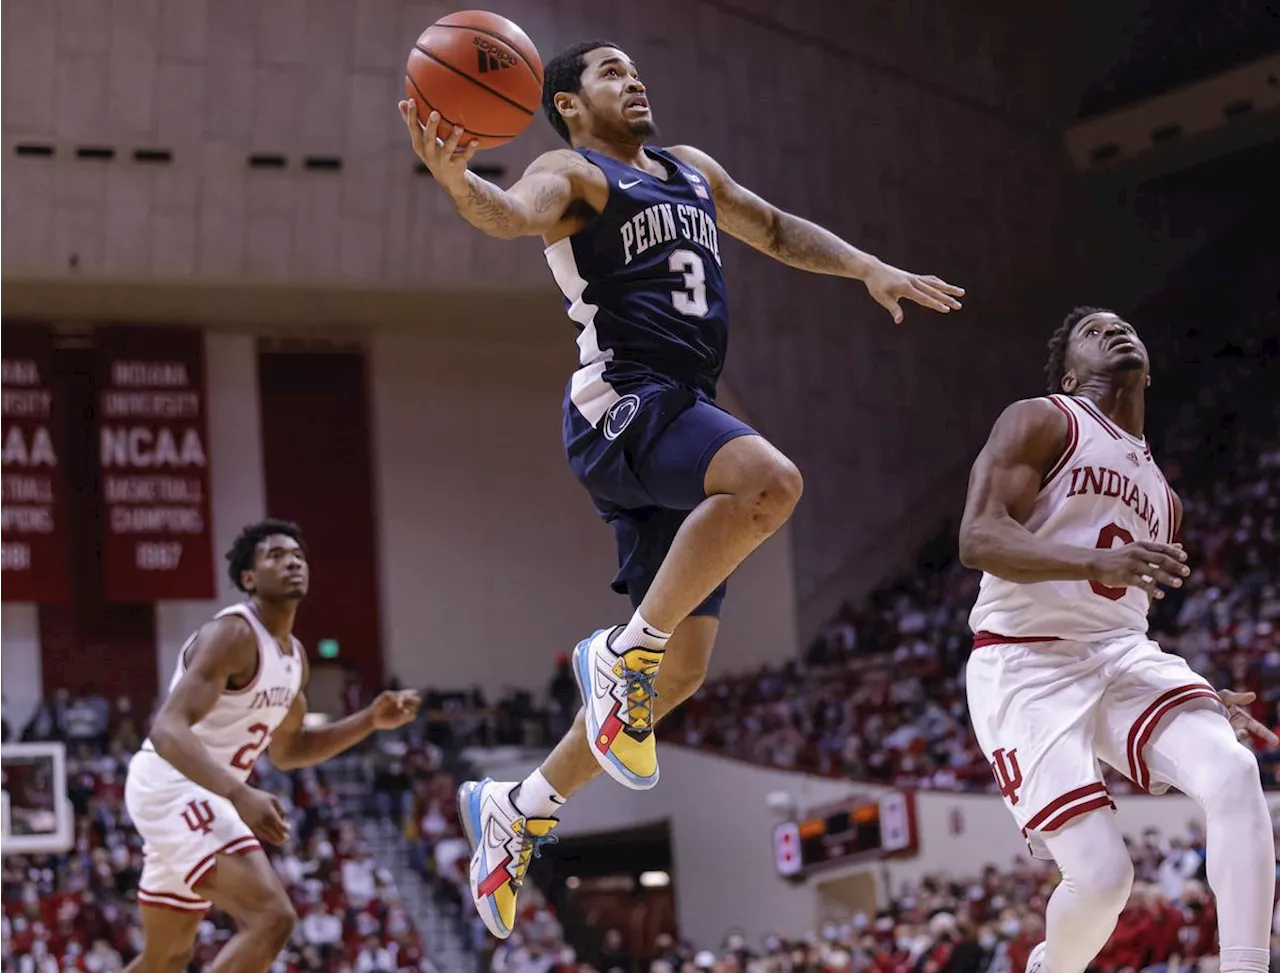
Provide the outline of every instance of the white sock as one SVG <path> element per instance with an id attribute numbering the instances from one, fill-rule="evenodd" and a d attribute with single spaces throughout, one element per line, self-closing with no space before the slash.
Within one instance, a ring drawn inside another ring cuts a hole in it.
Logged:
<path id="1" fill-rule="evenodd" d="M 1226 947 L 1221 949 L 1220 964 L 1220 973 L 1268 973 L 1270 962 L 1269 950 L 1262 948 L 1236 947 Z"/>
<path id="2" fill-rule="evenodd" d="M 536 818 L 554 818 L 560 806 L 566 804 L 566 798 L 560 795 L 547 780 L 539 768 L 522 782 L 513 802 L 526 816 Z"/>
<path id="3" fill-rule="evenodd" d="M 655 651 L 663 651 L 672 634 L 661 631 L 646 621 L 637 610 L 625 627 L 615 633 L 610 642 L 610 647 L 615 653 L 620 654 L 632 648 L 641 647 Z"/>

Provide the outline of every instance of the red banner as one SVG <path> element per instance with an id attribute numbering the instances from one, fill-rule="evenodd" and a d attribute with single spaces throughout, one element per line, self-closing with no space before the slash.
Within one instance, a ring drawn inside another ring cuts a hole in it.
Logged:
<path id="1" fill-rule="evenodd" d="M 101 364 L 99 383 L 100 471 L 104 518 L 104 564 L 106 597 L 112 603 L 211 598 L 215 595 L 210 517 L 205 378 L 202 333 L 183 329 L 152 329 L 113 327 L 99 331 L 97 341 Z"/>
<path id="2" fill-rule="evenodd" d="M 65 406 L 53 368 L 52 334 L 47 330 L 5 323 L 4 328 L 2 415 L 3 460 L 0 559 L 3 601 L 65 603 L 69 596 L 69 536 L 66 513 Z"/>

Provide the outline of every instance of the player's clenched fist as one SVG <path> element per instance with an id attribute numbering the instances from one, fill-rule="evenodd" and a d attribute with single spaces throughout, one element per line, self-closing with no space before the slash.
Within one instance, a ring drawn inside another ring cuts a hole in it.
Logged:
<path id="1" fill-rule="evenodd" d="M 411 722 L 416 717 L 420 704 L 419 694 L 413 690 L 401 690 L 397 691 L 384 691 L 371 703 L 371 716 L 374 727 L 379 730 L 393 729 Z"/>
<path id="2" fill-rule="evenodd" d="M 263 791 L 250 787 L 246 783 L 228 796 L 244 823 L 262 840 L 272 845 L 279 846 L 288 839 L 291 829 L 285 817 L 283 808 L 276 797 Z"/>
<path id="3" fill-rule="evenodd" d="M 1182 547 L 1145 541 L 1138 541 L 1115 548 L 1099 552 L 1091 563 L 1091 576 L 1093 580 L 1112 587 L 1139 587 L 1155 598 L 1164 598 L 1164 593 L 1159 586 L 1179 588 L 1191 570 L 1185 565 L 1186 555 Z"/>

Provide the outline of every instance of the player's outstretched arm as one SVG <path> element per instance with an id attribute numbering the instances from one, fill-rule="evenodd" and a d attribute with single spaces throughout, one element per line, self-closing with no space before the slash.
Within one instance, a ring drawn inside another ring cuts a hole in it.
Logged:
<path id="1" fill-rule="evenodd" d="M 1140 541 L 1113 549 L 1084 548 L 1038 538 L 1025 527 L 1045 476 L 1059 460 L 1067 442 L 1067 421 L 1062 412 L 1046 398 L 1014 402 L 997 420 L 986 444 L 972 467 L 966 504 L 960 532 L 960 558 L 965 565 L 1016 583 L 1095 580 L 1115 587 L 1141 587 L 1154 597 L 1164 597 L 1158 585 L 1180 586 L 1186 573 L 1185 554 L 1179 547 Z"/>
<path id="2" fill-rule="evenodd" d="M 305 695 L 301 692 L 296 696 L 285 719 L 273 734 L 269 750 L 271 762 L 280 769 L 289 770 L 319 764 L 356 745 L 376 730 L 392 729 L 412 721 L 417 716 L 420 700 L 416 690 L 382 692 L 369 707 L 334 723 L 318 727 L 305 727 L 305 718 L 308 710 Z"/>
<path id="3" fill-rule="evenodd" d="M 274 797 L 250 787 L 215 760 L 191 730 L 212 710 L 232 678 L 251 678 L 258 664 L 258 649 L 256 639 L 248 624 L 239 618 L 225 617 L 207 624 L 188 649 L 188 668 L 158 712 L 149 737 L 157 753 L 180 773 L 208 791 L 231 800 L 247 825 L 261 838 L 277 845 L 287 838 L 289 829 L 281 807 Z"/>
<path id="4" fill-rule="evenodd" d="M 873 298 L 890 312 L 896 322 L 902 322 L 901 300 L 909 300 L 941 313 L 960 308 L 965 291 L 934 276 L 913 274 L 888 265 L 871 254 L 863 252 L 821 226 L 781 210 L 734 181 L 723 167 L 703 151 L 689 146 L 675 146 L 669 151 L 697 170 L 708 180 L 716 204 L 718 225 L 734 237 L 792 267 L 816 273 L 854 278 L 863 282 Z"/>
<path id="5" fill-rule="evenodd" d="M 607 197 L 607 184 L 599 170 L 577 153 L 566 149 L 544 153 L 528 167 L 522 177 L 507 191 L 469 171 L 468 164 L 476 150 L 474 141 L 470 146 L 458 146 L 462 129 L 456 128 L 451 132 L 441 126 L 438 113 L 433 112 L 422 126 L 419 122 L 415 101 L 401 101 L 400 106 L 416 154 L 451 198 L 460 215 L 474 226 L 489 235 L 504 239 L 549 234 L 568 215 L 574 202 L 592 197 Z M 437 134 L 445 142 L 437 145 Z"/>

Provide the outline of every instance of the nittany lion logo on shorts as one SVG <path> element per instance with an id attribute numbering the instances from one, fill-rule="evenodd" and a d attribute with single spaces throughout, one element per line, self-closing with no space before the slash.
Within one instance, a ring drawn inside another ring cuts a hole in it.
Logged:
<path id="1" fill-rule="evenodd" d="M 602 432 L 606 439 L 611 441 L 617 439 L 627 427 L 639 411 L 640 401 L 636 394 L 627 394 L 619 399 L 606 413 L 602 427 Z"/>

